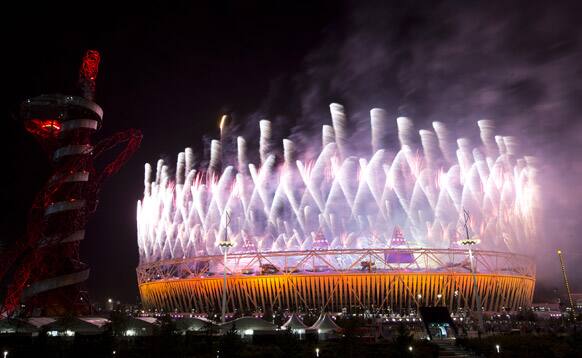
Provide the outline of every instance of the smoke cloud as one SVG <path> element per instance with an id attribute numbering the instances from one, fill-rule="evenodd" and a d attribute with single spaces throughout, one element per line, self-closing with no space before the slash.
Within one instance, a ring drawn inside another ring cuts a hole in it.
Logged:
<path id="1" fill-rule="evenodd" d="M 542 210 L 537 251 L 539 285 L 563 289 L 555 249 L 563 248 L 574 289 L 581 290 L 582 271 L 576 270 L 575 263 L 582 258 L 582 241 L 577 237 L 582 228 L 579 218 L 582 213 L 582 159 L 578 153 L 582 138 L 582 27 L 578 26 L 582 2 L 533 3 L 529 1 L 499 2 L 413 1 L 404 3 L 346 4 L 345 18 L 330 26 L 323 37 L 322 46 L 305 57 L 304 72 L 291 79 L 274 80 L 273 89 L 260 112 L 268 118 L 281 115 L 280 108 L 297 108 L 296 112 L 290 111 L 285 119 L 295 124 L 289 137 L 302 148 L 308 148 L 319 141 L 309 140 L 321 135 L 319 124 L 329 122 L 329 103 L 336 102 L 344 105 L 350 128 L 348 140 L 354 151 L 369 151 L 370 108 L 380 107 L 387 111 L 388 149 L 398 145 L 396 117 L 411 117 L 416 129 L 431 129 L 431 121 L 444 122 L 457 138 L 463 136 L 475 143 L 479 142 L 477 120 L 489 119 L 495 120 L 497 135 L 517 137 L 517 155 L 533 155 L 539 159 Z M 294 94 L 280 82 L 292 82 Z"/>

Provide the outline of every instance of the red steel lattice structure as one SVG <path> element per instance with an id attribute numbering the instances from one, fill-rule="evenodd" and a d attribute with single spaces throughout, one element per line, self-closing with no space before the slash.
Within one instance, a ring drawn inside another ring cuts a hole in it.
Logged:
<path id="1" fill-rule="evenodd" d="M 86 313 L 89 308 L 88 298 L 83 295 L 82 285 L 89 275 L 89 267 L 79 259 L 79 245 L 85 236 L 85 227 L 89 217 L 96 209 L 98 192 L 104 180 L 119 170 L 138 148 L 141 141 L 141 132 L 132 129 L 117 133 L 93 145 L 93 135 L 102 125 L 103 111 L 94 101 L 95 85 L 100 57 L 98 52 L 91 50 L 84 56 L 79 74 L 79 86 L 83 96 L 43 95 L 25 101 L 21 107 L 21 117 L 28 132 L 35 136 L 50 157 L 53 170 L 47 182 L 34 199 L 29 215 L 26 236 L 0 257 L 0 278 L 6 289 L 0 315 L 5 316 L 15 313 L 19 307 L 21 314 L 61 315 L 67 313 Z M 95 160 L 104 152 L 120 144 L 125 144 L 114 159 L 99 172 L 95 167 Z"/>

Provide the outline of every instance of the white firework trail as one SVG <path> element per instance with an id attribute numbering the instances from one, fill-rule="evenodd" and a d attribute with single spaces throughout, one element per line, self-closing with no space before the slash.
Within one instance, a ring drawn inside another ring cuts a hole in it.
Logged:
<path id="1" fill-rule="evenodd" d="M 517 158 L 517 143 L 514 137 L 496 136 L 493 122 L 489 120 L 478 121 L 482 143 L 474 146 L 465 138 L 455 140 L 442 122 L 433 122 L 434 131 L 419 130 L 421 149 L 414 151 L 415 135 L 412 120 L 402 117 L 396 119 L 400 149 L 393 155 L 387 151 L 387 114 L 379 108 L 371 111 L 372 153 L 367 157 L 351 156 L 347 118 L 341 105 L 331 104 L 332 126 L 324 125 L 322 129 L 322 149 L 315 161 L 301 161 L 301 152 L 291 140 L 283 139 L 283 156 L 277 157 L 271 134 L 271 122 L 260 120 L 260 166 L 248 162 L 246 140 L 241 137 L 237 137 L 237 165 L 221 168 L 223 161 L 220 141 L 212 140 L 210 167 L 196 171 L 192 149 L 187 148 L 178 155 L 176 174 L 170 178 L 167 164 L 159 160 L 154 174 L 149 164 L 145 165 L 144 196 L 137 204 L 138 243 L 141 263 L 221 254 L 217 243 L 227 234 L 234 244 L 231 253 L 313 250 L 314 238 L 319 237 L 331 249 L 372 248 L 388 248 L 395 227 L 400 226 L 410 247 L 437 248 L 457 247 L 458 226 L 465 209 L 471 214 L 470 228 L 481 238 L 480 249 L 531 254 L 534 249 L 538 208 L 538 193 L 536 161 L 531 157 Z M 225 230 L 224 219 L 227 212 L 232 220 Z"/>

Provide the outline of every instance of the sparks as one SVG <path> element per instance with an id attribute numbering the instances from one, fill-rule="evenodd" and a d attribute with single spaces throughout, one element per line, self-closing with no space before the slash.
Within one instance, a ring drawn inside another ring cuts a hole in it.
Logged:
<path id="1" fill-rule="evenodd" d="M 169 177 L 167 164 L 160 162 L 157 171 L 146 170 L 146 188 L 143 199 L 138 204 L 138 242 L 142 263 L 178 258 L 219 254 L 218 240 L 224 235 L 221 220 L 222 213 L 229 211 L 232 221 L 228 230 L 233 245 L 231 253 L 246 252 L 250 247 L 259 252 L 313 249 L 314 237 L 324 237 L 330 248 L 344 249 L 370 247 L 386 248 L 395 227 L 400 227 L 411 246 L 427 248 L 448 248 L 454 245 L 458 223 L 465 209 L 471 213 L 471 229 L 483 239 L 479 248 L 500 251 L 529 253 L 536 235 L 538 197 L 534 161 L 529 157 L 519 158 L 503 144 L 504 137 L 492 137 L 490 122 L 480 144 L 472 145 L 467 138 L 458 140 L 457 156 L 451 155 L 453 143 L 440 134 L 445 130 L 443 123 L 434 123 L 436 133 L 425 130 L 421 131 L 422 147 L 416 149 L 412 121 L 399 118 L 398 136 L 401 146 L 394 156 L 388 154 L 378 130 L 388 131 L 388 123 L 379 124 L 382 118 L 376 117 L 372 124 L 375 151 L 368 157 L 356 157 L 350 151 L 346 128 L 346 120 L 340 105 L 333 105 L 334 131 L 326 128 L 321 151 L 315 160 L 303 160 L 300 153 L 296 159 L 293 143 L 286 138 L 281 162 L 277 159 L 271 139 L 271 122 L 261 120 L 260 163 L 248 163 L 245 140 L 239 137 L 238 157 L 237 166 L 226 166 L 219 172 L 195 168 L 191 155 L 173 177 Z M 220 122 L 221 135 L 228 117 L 223 115 Z M 343 137 L 331 137 L 335 133 L 341 133 Z"/>
<path id="2" fill-rule="evenodd" d="M 227 115 L 226 114 L 221 117 L 221 118 L 219 126 L 221 136 L 222 136 L 226 123 L 227 119 Z"/>

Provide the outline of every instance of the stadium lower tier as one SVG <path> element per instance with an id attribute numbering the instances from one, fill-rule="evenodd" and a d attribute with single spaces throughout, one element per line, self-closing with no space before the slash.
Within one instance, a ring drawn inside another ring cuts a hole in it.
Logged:
<path id="1" fill-rule="evenodd" d="M 331 256 L 330 252 L 303 252 L 304 259 L 295 261 L 309 266 L 294 265 L 291 270 L 288 265 L 292 253 L 284 253 L 285 265 L 276 266 L 277 255 L 259 255 L 263 262 L 273 262 L 266 265 L 267 269 L 252 270 L 248 269 L 256 260 L 247 255 L 230 255 L 226 265 L 227 273 L 227 312 L 251 312 L 286 309 L 293 311 L 313 309 L 331 311 L 371 309 L 388 310 L 415 309 L 420 306 L 443 305 L 452 310 L 459 307 L 475 309 L 474 277 L 465 266 L 455 264 L 455 255 L 460 261 L 461 252 L 450 250 L 406 250 L 415 258 L 413 262 L 393 264 L 387 261 L 392 253 L 367 252 L 376 250 L 361 250 L 361 255 L 350 252 L 351 257 L 360 257 L 350 263 L 351 270 L 334 267 L 328 258 L 326 266 L 315 264 L 318 259 L 322 260 Z M 222 301 L 224 266 L 218 266 L 218 260 L 223 261 L 221 257 L 206 258 L 203 265 L 200 260 L 186 260 L 144 265 L 138 268 L 139 288 L 144 308 L 168 312 L 220 312 Z M 530 258 L 514 254 L 479 251 L 474 253 L 478 270 L 475 276 L 482 305 L 486 311 L 513 310 L 531 305 L 535 283 L 535 265 Z M 183 271 L 187 267 L 191 269 L 186 276 Z M 192 272 L 194 266 L 198 272 Z"/>
<path id="2" fill-rule="evenodd" d="M 275 275 L 248 277 L 232 276 L 227 278 L 227 303 L 228 311 L 249 311 L 287 309 L 293 310 L 320 309 L 337 312 L 343 309 L 370 307 L 382 309 L 391 308 L 415 308 L 419 305 L 445 305 L 452 309 L 456 307 L 475 307 L 473 295 L 473 277 L 469 274 L 423 274 L 359 273 L 355 274 L 337 274 Z M 144 307 L 169 312 L 177 311 L 182 312 L 219 312 L 221 307 L 223 280 L 219 277 L 149 282 L 139 286 Z M 477 274 L 477 283 L 483 307 L 488 311 L 500 311 L 504 306 L 507 310 L 531 306 L 535 279 L 520 276 Z"/>

